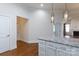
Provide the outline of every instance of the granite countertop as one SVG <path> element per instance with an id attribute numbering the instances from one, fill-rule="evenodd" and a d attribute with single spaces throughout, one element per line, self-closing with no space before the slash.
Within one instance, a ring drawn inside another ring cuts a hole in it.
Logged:
<path id="1" fill-rule="evenodd" d="M 39 38 L 39 40 L 45 41 L 58 44 L 69 46 L 79 48 L 79 42 L 75 42 L 70 40 L 70 39 L 63 38 L 63 41 L 62 39 L 52 38 L 53 39 L 49 38 Z"/>

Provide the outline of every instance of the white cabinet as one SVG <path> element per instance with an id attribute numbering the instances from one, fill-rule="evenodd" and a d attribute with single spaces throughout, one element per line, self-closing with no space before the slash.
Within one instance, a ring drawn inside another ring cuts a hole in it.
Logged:
<path id="1" fill-rule="evenodd" d="M 56 49 L 54 47 L 46 46 L 46 56 L 56 56 Z"/>
<path id="2" fill-rule="evenodd" d="M 43 41 L 39 40 L 39 56 L 45 56 L 45 48 L 46 44 L 45 46 L 45 41 Z"/>
<path id="3" fill-rule="evenodd" d="M 73 47 L 74 46 L 69 46 L 67 45 L 54 42 L 44 41 L 45 40 L 40 40 L 39 43 L 39 56 L 79 56 L 79 48 Z"/>
<path id="4" fill-rule="evenodd" d="M 57 56 L 70 56 L 71 54 L 65 51 L 66 50 L 57 49 L 56 52 Z"/>
<path id="5" fill-rule="evenodd" d="M 71 54 L 70 55 L 71 49 L 71 47 L 69 46 L 67 46 L 63 44 L 57 44 L 56 47 L 57 47 L 56 52 L 57 56 L 70 56 Z"/>
<path id="6" fill-rule="evenodd" d="M 72 48 L 71 51 L 72 56 L 79 56 L 79 48 Z"/>
<path id="7" fill-rule="evenodd" d="M 46 56 L 56 56 L 56 47 L 54 43 L 50 42 L 46 42 Z"/>
<path id="8" fill-rule="evenodd" d="M 45 45 L 39 45 L 39 56 L 45 56 Z"/>
<path id="9" fill-rule="evenodd" d="M 56 54 L 56 48 L 55 48 L 53 43 L 48 42 L 40 40 L 39 43 L 39 56 L 55 56 Z"/>
<path id="10" fill-rule="evenodd" d="M 56 50 L 56 55 L 59 56 L 65 56 L 65 53 L 61 50 Z"/>

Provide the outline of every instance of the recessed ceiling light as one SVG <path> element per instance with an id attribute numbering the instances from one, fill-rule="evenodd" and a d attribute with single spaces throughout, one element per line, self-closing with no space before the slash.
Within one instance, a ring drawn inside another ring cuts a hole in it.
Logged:
<path id="1" fill-rule="evenodd" d="M 45 4 L 40 4 L 41 7 L 45 6 L 43 5 Z"/>

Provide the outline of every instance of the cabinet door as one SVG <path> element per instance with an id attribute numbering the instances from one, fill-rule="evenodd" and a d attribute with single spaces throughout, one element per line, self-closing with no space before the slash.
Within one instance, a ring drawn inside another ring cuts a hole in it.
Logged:
<path id="1" fill-rule="evenodd" d="M 45 56 L 45 41 L 43 41 L 39 40 L 39 56 Z"/>
<path id="2" fill-rule="evenodd" d="M 45 56 L 45 45 L 39 45 L 39 56 Z"/>
<path id="3" fill-rule="evenodd" d="M 61 50 L 57 49 L 56 51 L 56 55 L 59 56 L 65 56 L 65 53 Z"/>
<path id="4" fill-rule="evenodd" d="M 56 49 L 54 47 L 46 46 L 46 56 L 56 56 Z"/>
<path id="5" fill-rule="evenodd" d="M 72 55 L 68 52 L 63 50 L 57 49 L 56 52 L 57 56 L 70 56 Z"/>
<path id="6" fill-rule="evenodd" d="M 71 51 L 71 55 L 74 56 L 79 56 L 79 48 L 72 47 Z"/>

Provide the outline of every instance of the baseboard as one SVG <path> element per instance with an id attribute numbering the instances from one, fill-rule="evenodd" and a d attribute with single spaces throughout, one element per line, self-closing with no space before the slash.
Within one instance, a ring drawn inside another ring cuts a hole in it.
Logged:
<path id="1" fill-rule="evenodd" d="M 24 42 L 25 43 L 29 43 L 22 40 L 16 40 L 19 41 Z"/>
<path id="2" fill-rule="evenodd" d="M 32 41 L 27 41 L 27 43 L 39 43 L 36 41 L 34 41 L 30 40 Z"/>
<path id="3" fill-rule="evenodd" d="M 16 41 L 21 41 L 27 43 L 38 43 L 38 41 L 28 40 L 30 41 L 18 40 Z"/>

